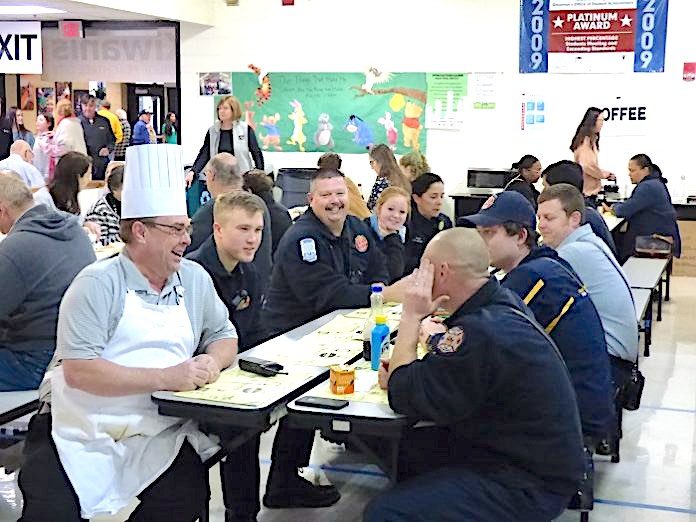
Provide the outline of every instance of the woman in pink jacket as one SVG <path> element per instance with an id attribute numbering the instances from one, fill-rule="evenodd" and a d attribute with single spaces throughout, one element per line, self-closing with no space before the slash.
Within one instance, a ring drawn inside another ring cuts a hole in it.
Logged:
<path id="1" fill-rule="evenodd" d="M 586 110 L 585 114 L 574 135 L 570 148 L 574 155 L 574 161 L 582 166 L 584 179 L 583 188 L 583 193 L 588 203 L 595 207 L 597 195 L 602 188 L 601 179 L 615 180 L 615 176 L 611 172 L 601 169 L 598 164 L 598 159 L 600 132 L 604 122 L 604 117 L 601 110 L 595 107 L 591 107 Z"/>
<path id="2" fill-rule="evenodd" d="M 52 141 L 52 149 L 49 155 L 49 180 L 52 180 L 56 165 L 59 159 L 67 153 L 72 151 L 86 154 L 87 152 L 82 126 L 78 118 L 75 116 L 71 100 L 67 99 L 61 99 L 56 105 L 54 110 L 55 124 L 55 128 Z"/>

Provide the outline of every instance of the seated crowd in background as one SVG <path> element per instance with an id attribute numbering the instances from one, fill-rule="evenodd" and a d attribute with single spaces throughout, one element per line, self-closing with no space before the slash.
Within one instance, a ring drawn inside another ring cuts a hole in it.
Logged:
<path id="1" fill-rule="evenodd" d="M 436 518 L 459 517 L 484 520 L 553 519 L 565 508 L 587 466 L 582 447 L 591 452 L 617 437 L 617 416 L 639 347 L 634 305 L 605 220 L 583 199 L 583 167 L 567 160 L 543 168 L 537 157 L 525 155 L 513 166 L 519 174 L 478 212 L 457 222 L 477 230 L 452 229 L 452 222 L 442 211 L 445 189 L 442 177 L 429 171 L 427 160 L 418 151 L 403 157 L 400 166 L 389 147 L 380 143 L 368 152 L 376 180 L 366 204 L 358 186 L 341 172 L 341 158 L 333 152 L 322 156 L 308 195 L 309 209 L 293 223 L 287 209 L 275 201 L 272 181 L 263 171 L 263 158 L 252 130 L 242 122 L 237 100 L 228 96 L 218 103 L 219 122 L 209 129 L 196 161 L 194 181 L 206 184 L 212 198 L 192 215 L 190 239 L 183 228 L 174 234 L 187 258 L 204 268 L 238 336 L 240 352 L 338 308 L 369 307 L 371 284 L 383 284 L 384 300 L 405 303 L 394 354 L 379 373 L 394 411 L 436 423 L 437 428 L 407 431 L 401 450 L 398 486 L 378 496 L 367 508 L 364 519 L 378 521 L 426 511 Z M 135 232 L 136 215 L 122 221 L 124 166 L 109 162 L 126 135 L 122 117 L 97 114 L 95 99 L 86 96 L 78 122 L 65 106 L 52 136 L 47 119 L 34 141 L 41 169 L 31 166 L 37 155 L 23 139 L 13 142 L 8 159 L 0 161 L 0 178 L 0 233 L 9 234 L 0 244 L 0 279 L 14 280 L 0 309 L 0 378 L 0 390 L 36 388 L 55 351 L 59 303 L 78 272 L 96 260 L 86 232 L 94 234 L 104 245 L 123 240 L 124 226 Z M 673 207 L 659 168 L 643 154 L 632 157 L 628 168 L 636 189 L 629 199 L 612 207 L 617 216 L 627 217 L 629 231 L 620 247 L 620 260 L 634 253 L 636 237 L 659 235 L 680 255 L 680 238 Z M 325 507 L 336 503 L 341 496 L 334 486 L 315 486 L 298 475 L 298 468 L 308 466 L 315 433 L 293 428 L 282 419 L 274 443 L 271 469 L 263 501 L 267 507 Z M 228 519 L 252 519 L 259 513 L 259 437 L 255 437 L 230 454 L 220 470 Z M 95 168 L 108 188 L 82 220 L 78 194 L 91 179 Z M 79 122 L 86 151 L 68 150 L 59 134 L 73 135 Z M 149 113 L 142 110 L 131 143 L 137 145 L 148 130 Z M 490 264 L 506 273 L 500 284 L 487 274 Z M 451 315 L 444 323 L 430 318 L 440 305 Z M 429 347 L 429 355 L 419 362 L 415 349 L 419 340 Z M 540 195 L 532 185 L 542 176 L 546 188 Z M 13 376 L 2 366 L 23 368 Z M 493 344 L 499 349 L 495 358 L 487 348 Z M 503 388 L 506 396 L 490 395 Z"/>

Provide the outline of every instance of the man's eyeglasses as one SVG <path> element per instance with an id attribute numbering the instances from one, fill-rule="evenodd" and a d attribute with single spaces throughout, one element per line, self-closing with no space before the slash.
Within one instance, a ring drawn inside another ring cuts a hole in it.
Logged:
<path id="1" fill-rule="evenodd" d="M 191 235 L 193 228 L 191 224 L 185 225 L 171 225 L 162 223 L 147 221 L 142 221 L 146 226 L 155 227 L 162 227 L 168 229 L 167 233 L 171 235 L 182 236 L 186 234 Z"/>

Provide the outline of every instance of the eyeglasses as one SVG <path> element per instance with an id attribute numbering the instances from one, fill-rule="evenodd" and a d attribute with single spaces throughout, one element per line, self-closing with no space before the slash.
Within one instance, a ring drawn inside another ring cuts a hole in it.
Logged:
<path id="1" fill-rule="evenodd" d="M 142 221 L 146 226 L 157 227 L 163 227 L 169 230 L 168 235 L 183 236 L 186 234 L 191 235 L 193 228 L 191 224 L 185 225 L 170 225 L 162 223 L 146 221 Z"/>

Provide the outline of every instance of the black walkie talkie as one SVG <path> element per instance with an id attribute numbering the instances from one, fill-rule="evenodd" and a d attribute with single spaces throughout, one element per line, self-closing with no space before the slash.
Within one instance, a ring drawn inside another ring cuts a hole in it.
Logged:
<path id="1" fill-rule="evenodd" d="M 274 376 L 278 374 L 287 374 L 287 372 L 283 372 L 284 367 L 281 364 L 262 359 L 250 357 L 239 358 L 238 363 L 241 370 L 267 377 Z"/>

